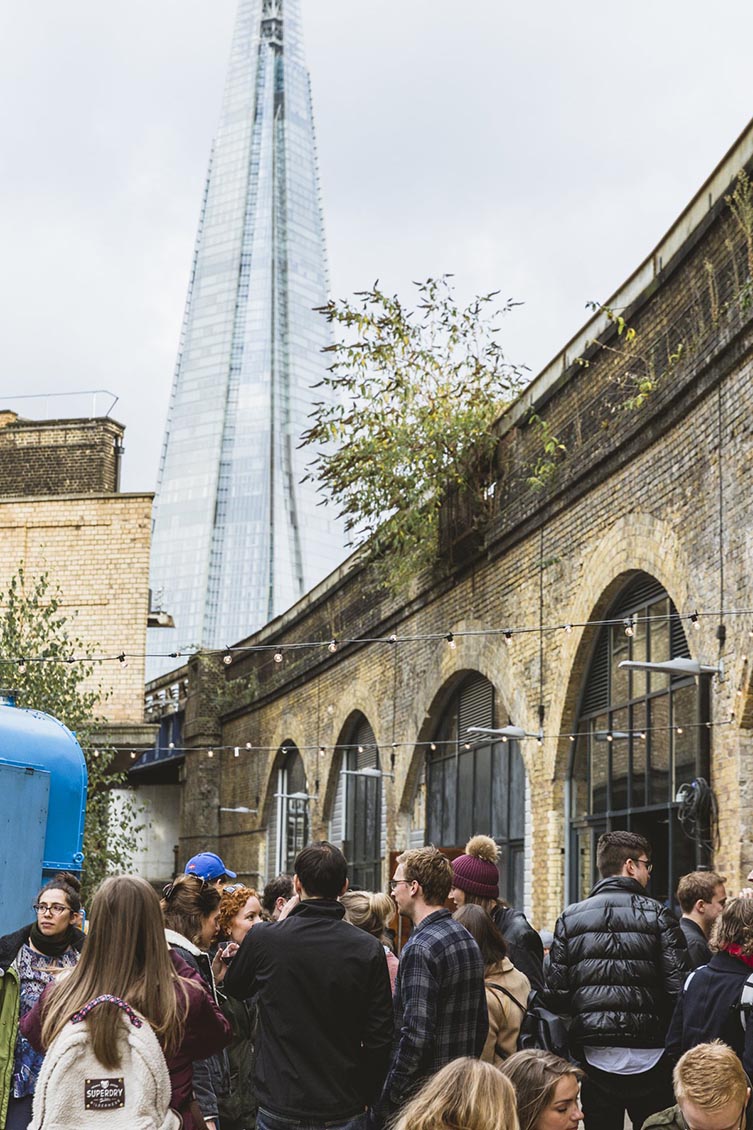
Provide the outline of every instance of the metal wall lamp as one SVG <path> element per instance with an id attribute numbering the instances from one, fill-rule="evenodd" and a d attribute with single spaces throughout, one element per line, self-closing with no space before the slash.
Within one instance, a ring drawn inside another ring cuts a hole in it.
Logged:
<path id="1" fill-rule="evenodd" d="M 394 779 L 394 772 L 387 772 L 375 767 L 366 767 L 359 770 L 342 769 L 339 775 L 348 775 L 376 779 L 387 778 Z"/>
<path id="2" fill-rule="evenodd" d="M 656 662 L 629 660 L 624 660 L 619 663 L 620 668 L 654 671 L 672 674 L 684 674 L 697 676 L 702 675 L 718 675 L 721 680 L 724 673 L 723 660 L 719 661 L 718 665 L 704 664 L 691 658 L 677 657 L 669 660 Z"/>
<path id="3" fill-rule="evenodd" d="M 519 740 L 527 738 L 532 738 L 541 741 L 543 736 L 542 732 L 536 733 L 529 733 L 522 728 L 512 725 L 508 725 L 500 728 L 495 728 L 474 726 L 468 727 L 466 732 L 469 734 L 474 733 L 485 736 L 492 736 L 501 738 L 502 741 L 513 740 Z"/>

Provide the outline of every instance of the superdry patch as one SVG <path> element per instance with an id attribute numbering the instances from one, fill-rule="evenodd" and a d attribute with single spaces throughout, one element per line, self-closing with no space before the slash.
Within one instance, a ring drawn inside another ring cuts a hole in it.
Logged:
<path id="1" fill-rule="evenodd" d="M 86 1110 L 113 1110 L 125 1107 L 125 1094 L 124 1077 L 118 1078 L 85 1079 L 84 1105 Z"/>

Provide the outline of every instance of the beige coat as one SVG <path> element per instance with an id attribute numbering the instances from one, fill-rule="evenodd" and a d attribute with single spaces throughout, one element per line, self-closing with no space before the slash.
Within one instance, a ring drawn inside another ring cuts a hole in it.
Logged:
<path id="1" fill-rule="evenodd" d="M 506 957 L 500 962 L 485 969 L 486 1000 L 489 1019 L 489 1032 L 480 1059 L 495 1064 L 500 1064 L 508 1056 L 516 1051 L 517 1040 L 523 1016 L 522 1010 L 503 993 L 490 987 L 490 983 L 499 985 L 513 995 L 520 1004 L 525 1006 L 531 989 L 530 982 L 526 976 L 513 966 L 510 959 Z"/>

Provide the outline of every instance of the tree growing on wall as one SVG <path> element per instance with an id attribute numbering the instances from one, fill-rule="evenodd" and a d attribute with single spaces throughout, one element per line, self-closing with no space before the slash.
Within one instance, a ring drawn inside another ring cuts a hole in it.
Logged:
<path id="1" fill-rule="evenodd" d="M 507 361 L 498 338 L 500 317 L 517 304 L 509 300 L 499 306 L 497 293 L 476 297 L 464 308 L 456 300 L 450 275 L 415 284 L 418 300 L 415 310 L 405 306 L 397 296 L 385 293 L 377 284 L 348 301 L 331 301 L 320 311 L 340 334 L 329 348 L 333 359 L 323 383 L 335 392 L 334 403 L 318 402 L 302 442 L 317 449 L 309 466 L 309 477 L 319 480 L 321 492 L 338 504 L 353 546 L 367 546 L 366 553 L 393 588 L 402 588 L 419 571 L 437 562 L 440 505 L 448 490 L 469 491 L 488 481 L 497 438 L 492 428 L 501 411 L 525 384 L 524 371 Z"/>
<path id="2" fill-rule="evenodd" d="M 125 775 L 112 769 L 114 753 L 97 742 L 97 734 L 104 721 L 97 711 L 106 697 L 101 687 L 86 689 L 83 684 L 94 674 L 95 665 L 89 657 L 92 650 L 76 636 L 68 616 L 63 610 L 60 590 L 52 585 L 47 575 L 29 578 L 21 565 L 0 597 L 0 686 L 16 690 L 16 705 L 44 711 L 56 717 L 75 733 L 86 758 L 89 778 L 84 840 L 83 893 L 89 894 L 107 873 L 127 870 L 130 864 L 135 834 L 139 831 L 136 804 L 128 801 L 118 809 L 117 819 L 112 818 L 109 801 L 109 789 L 125 782 Z"/>

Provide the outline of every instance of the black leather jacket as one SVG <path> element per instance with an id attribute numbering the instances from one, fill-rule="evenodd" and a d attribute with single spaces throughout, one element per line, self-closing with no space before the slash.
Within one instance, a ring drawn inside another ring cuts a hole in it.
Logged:
<path id="1" fill-rule="evenodd" d="M 541 991 L 544 987 L 543 966 L 543 946 L 540 936 L 521 911 L 501 904 L 492 912 L 492 918 L 505 939 L 508 949 L 508 957 L 515 967 L 527 977 L 533 990 Z"/>
<path id="2" fill-rule="evenodd" d="M 598 882 L 588 898 L 565 909 L 557 922 L 550 958 L 546 998 L 552 1010 L 573 1016 L 570 1033 L 574 1051 L 586 1046 L 645 1047 L 662 1047 L 677 996 L 691 967 L 684 936 L 674 915 L 646 893 L 635 879 L 615 875 Z"/>

